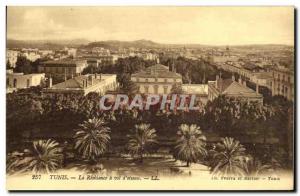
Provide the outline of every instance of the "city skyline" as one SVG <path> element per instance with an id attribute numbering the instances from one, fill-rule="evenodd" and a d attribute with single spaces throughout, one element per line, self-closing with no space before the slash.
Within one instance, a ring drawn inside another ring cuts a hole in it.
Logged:
<path id="1" fill-rule="evenodd" d="M 145 39 L 159 43 L 170 44 L 192 44 L 215 45 L 238 45 L 261 44 L 277 44 L 294 45 L 294 7 L 7 7 L 7 38 L 19 40 L 61 40 L 84 39 L 91 41 L 97 41 L 116 40 L 129 41 Z"/>

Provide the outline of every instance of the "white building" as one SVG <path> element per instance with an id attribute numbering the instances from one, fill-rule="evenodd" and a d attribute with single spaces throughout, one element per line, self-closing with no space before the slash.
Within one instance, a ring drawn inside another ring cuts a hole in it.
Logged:
<path id="1" fill-rule="evenodd" d="M 185 94 L 194 95 L 196 95 L 197 100 L 201 102 L 204 106 L 207 102 L 208 100 L 208 84 L 182 84 L 182 90 L 183 90 Z"/>
<path id="2" fill-rule="evenodd" d="M 272 79 L 273 81 L 272 73 L 270 72 L 256 72 L 252 73 L 252 74 L 250 78 L 250 81 L 261 86 L 268 87 L 266 88 L 272 89 Z"/>
<path id="3" fill-rule="evenodd" d="M 26 53 L 22 53 L 23 57 L 24 56 L 29 60 L 33 62 L 42 57 L 40 56 L 42 55 L 32 52 L 28 52 Z"/>
<path id="4" fill-rule="evenodd" d="M 281 95 L 288 99 L 289 100 L 294 101 L 295 92 L 294 85 L 294 70 L 290 70 L 286 68 L 282 67 L 277 67 L 279 68 L 274 68 L 272 71 L 273 80 L 272 83 L 272 94 L 273 96 L 277 95 Z"/>
<path id="5" fill-rule="evenodd" d="M 132 81 L 138 86 L 139 90 L 140 93 L 145 94 L 169 94 L 171 91 L 172 86 L 175 84 L 182 84 L 182 76 L 174 71 L 169 71 L 168 67 L 161 64 L 157 64 L 155 65 L 147 68 L 147 69 L 137 73 L 131 75 L 131 81 Z"/>
<path id="6" fill-rule="evenodd" d="M 17 60 L 17 58 L 19 54 L 19 52 L 14 50 L 7 50 L 6 55 L 6 61 L 9 61 L 12 67 L 15 67 Z"/>
<path id="7" fill-rule="evenodd" d="M 7 91 L 10 92 L 19 89 L 28 88 L 34 86 L 38 86 L 42 84 L 45 78 L 45 74 L 43 73 L 32 74 L 28 74 L 24 75 L 23 73 L 7 73 Z"/>

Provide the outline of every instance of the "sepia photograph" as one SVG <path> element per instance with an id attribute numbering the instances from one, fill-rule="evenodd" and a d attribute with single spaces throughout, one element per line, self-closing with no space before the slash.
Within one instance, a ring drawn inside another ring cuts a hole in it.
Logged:
<path id="1" fill-rule="evenodd" d="M 248 191 L 295 191 L 295 140 L 294 136 L 296 95 L 295 90 L 295 8 L 291 6 L 238 6 L 234 7 L 226 6 L 17 6 L 6 6 L 6 189 L 10 191 L 26 190 L 113 191 Z"/>

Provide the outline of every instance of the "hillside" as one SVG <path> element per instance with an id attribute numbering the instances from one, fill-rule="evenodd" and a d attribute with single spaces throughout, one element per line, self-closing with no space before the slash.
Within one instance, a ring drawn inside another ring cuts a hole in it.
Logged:
<path id="1" fill-rule="evenodd" d="M 167 45 L 157 43 L 149 40 L 145 40 L 127 41 L 110 40 L 108 41 L 104 41 L 92 42 L 82 47 L 85 47 L 83 48 L 101 47 L 110 49 L 127 48 L 133 47 L 136 48 L 159 48 L 164 47 Z"/>
<path id="2" fill-rule="evenodd" d="M 7 43 L 7 48 L 30 48 L 49 49 L 60 49 L 66 47 L 78 47 L 82 45 L 85 45 L 89 43 L 89 41 L 84 39 L 62 40 L 20 40 L 8 39 L 6 45 Z"/>

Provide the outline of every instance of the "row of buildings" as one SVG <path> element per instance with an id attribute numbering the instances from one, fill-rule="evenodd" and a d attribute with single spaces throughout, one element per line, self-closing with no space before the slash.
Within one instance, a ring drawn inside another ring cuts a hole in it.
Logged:
<path id="1" fill-rule="evenodd" d="M 208 100 L 212 101 L 213 100 L 220 95 L 224 95 L 230 97 L 246 101 L 256 101 L 262 103 L 263 101 L 263 97 L 258 91 L 258 85 L 255 91 L 250 88 L 246 86 L 246 82 L 239 79 L 238 83 L 235 78 L 229 79 L 223 79 L 217 75 L 216 81 L 209 81 L 208 84 L 182 84 L 182 76 L 174 71 L 169 69 L 169 67 L 159 64 L 155 65 L 147 68 L 147 69 L 132 75 L 131 79 L 138 87 L 140 93 L 147 94 L 168 94 L 172 93 L 172 89 L 175 83 L 182 88 L 184 94 L 196 95 L 198 99 L 202 104 L 206 104 Z"/>
<path id="2" fill-rule="evenodd" d="M 48 49 L 43 50 L 35 48 L 23 48 L 21 49 L 8 49 L 6 52 L 6 61 L 10 63 L 11 67 L 15 67 L 16 66 L 17 58 L 20 56 L 26 57 L 29 60 L 33 62 L 37 60 L 38 59 L 45 58 L 49 59 L 58 60 L 66 58 L 75 58 L 76 56 L 77 49 L 73 48 L 66 48 L 58 50 L 46 50 Z"/>
<path id="3" fill-rule="evenodd" d="M 226 62 L 227 63 L 216 64 L 219 69 L 222 69 L 242 76 L 249 81 L 256 84 L 257 85 L 262 86 L 267 88 L 272 92 L 272 96 L 279 95 L 283 96 L 289 100 L 293 101 L 294 99 L 294 70 L 281 66 L 274 66 L 270 68 L 266 69 L 260 69 L 259 71 L 246 69 L 242 66 L 238 66 L 240 65 L 238 63 Z"/>
<path id="4" fill-rule="evenodd" d="M 225 80 L 220 77 L 213 81 L 211 81 L 207 84 L 182 84 L 182 76 L 174 70 L 170 70 L 169 67 L 162 65 L 158 63 L 138 73 L 132 74 L 131 79 L 138 87 L 140 93 L 147 94 L 169 94 L 174 84 L 180 84 L 186 93 L 196 93 L 203 98 L 203 103 L 205 100 L 203 97 L 207 96 L 207 100 L 211 100 L 221 94 L 226 94 L 235 97 L 245 97 L 249 100 L 261 100 L 259 93 L 248 88 L 245 83 L 235 79 Z M 249 69 L 237 54 L 232 54 L 228 47 L 223 51 L 218 51 L 220 54 L 213 56 L 213 63 L 219 68 L 240 75 L 243 79 L 256 84 L 256 90 L 260 86 L 268 87 L 272 92 L 272 95 L 281 95 L 290 100 L 294 100 L 294 71 L 277 66 L 276 68 L 266 70 L 262 69 L 257 70 Z M 66 48 L 60 51 L 55 51 L 69 58 L 58 59 L 43 62 L 38 66 L 38 71 L 42 74 L 44 78 L 60 78 L 65 82 L 72 80 L 77 82 L 88 76 L 82 76 L 81 73 L 87 66 L 91 65 L 97 67 L 101 65 L 107 65 L 114 64 L 119 56 L 109 50 L 97 47 L 87 51 L 83 50 L 79 51 L 75 49 L 70 49 Z M 142 51 L 128 50 L 123 54 L 129 56 L 131 51 L 134 55 L 142 55 L 145 59 L 157 60 L 158 56 L 154 53 L 149 51 Z M 18 88 L 18 82 L 14 82 L 13 76 L 17 80 L 27 76 L 18 74 L 10 74 L 8 83 L 10 88 Z M 194 52 L 184 48 L 177 51 L 185 54 L 194 54 Z M 40 50 L 24 50 L 23 52 L 41 54 Z M 8 55 L 11 59 L 18 54 L 13 51 L 8 51 Z M 263 59 L 259 58 L 255 61 L 262 60 L 266 62 L 270 59 L 268 58 Z M 26 82 L 26 88 L 35 82 Z M 117 51 L 120 54 L 125 51 Z M 19 84 L 24 83 L 19 81 Z M 240 95 L 235 94 L 239 92 Z M 45 54 L 49 54 L 47 51 Z M 68 86 L 66 83 L 64 86 Z"/>
<path id="5" fill-rule="evenodd" d="M 146 69 L 132 75 L 130 80 L 138 86 L 139 93 L 144 94 L 171 94 L 175 84 L 181 87 L 184 94 L 196 95 L 198 100 L 205 105 L 208 100 L 212 100 L 221 95 L 223 95 L 240 99 L 247 101 L 255 101 L 262 102 L 263 98 L 261 94 L 247 87 L 242 81 L 236 82 L 234 78 L 230 79 L 223 79 L 217 76 L 216 81 L 209 81 L 208 84 L 183 84 L 181 75 L 172 70 L 167 66 L 158 63 Z M 80 70 L 76 70 L 77 66 L 72 67 L 70 61 L 69 63 L 59 64 L 54 64 L 57 66 L 46 67 L 42 66 L 40 71 L 44 73 L 38 74 L 30 74 L 26 75 L 15 73 L 7 73 L 8 82 L 7 84 L 11 89 L 24 88 L 39 85 L 44 81 L 46 76 L 48 78 L 46 88 L 42 89 L 44 94 L 49 94 L 66 93 L 86 95 L 91 92 L 95 92 L 101 95 L 105 94 L 108 91 L 115 91 L 118 86 L 117 80 L 115 74 L 94 74 L 80 75 Z M 62 75 L 69 74 L 70 78 L 66 78 L 63 82 L 53 85 L 52 82 L 51 74 L 53 74 L 52 69 L 57 73 Z M 62 67 L 57 65 L 64 65 Z"/>

